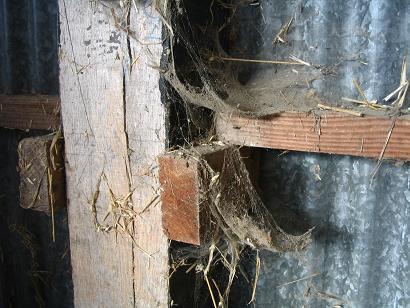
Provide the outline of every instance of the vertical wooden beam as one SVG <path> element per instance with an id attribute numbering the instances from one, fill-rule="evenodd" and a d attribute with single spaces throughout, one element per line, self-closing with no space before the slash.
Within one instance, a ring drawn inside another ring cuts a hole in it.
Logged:
<path id="1" fill-rule="evenodd" d="M 159 88 L 160 72 L 159 74 L 160 60 L 163 52 L 162 23 L 153 6 L 156 1 L 131 1 L 138 9 L 131 9 L 130 20 L 131 31 L 134 33 L 133 38 L 129 37 L 128 63 L 125 69 L 126 124 L 128 136 L 130 166 L 133 182 L 132 186 L 136 188 L 133 195 L 135 210 L 141 214 L 135 226 L 136 244 L 152 255 L 149 259 L 141 250 L 134 250 L 134 267 L 135 307 L 168 307 L 168 279 L 169 275 L 168 258 L 168 240 L 163 231 L 161 206 L 158 201 L 160 184 L 158 178 L 157 156 L 165 151 L 166 144 L 165 117 L 165 110 L 161 100 L 161 94 Z"/>
<path id="2" fill-rule="evenodd" d="M 129 19 L 129 32 L 143 41 L 149 41 L 155 44 L 142 45 L 128 36 L 115 21 L 116 7 L 113 11 L 98 1 L 81 0 L 75 1 L 60 0 L 61 39 L 60 68 L 61 101 L 65 140 L 68 207 L 75 303 L 76 307 L 166 307 L 168 303 L 168 242 L 162 231 L 160 207 L 153 205 L 141 213 L 150 199 L 156 192 L 156 167 L 155 156 L 165 149 L 164 111 L 160 99 L 158 70 L 150 68 L 159 63 L 162 49 L 160 20 L 147 3 L 143 4 L 137 1 L 138 10 L 132 9 Z M 134 190 L 131 201 L 135 212 L 139 214 L 131 227 L 135 241 L 122 234 L 97 232 L 90 204 L 98 187 L 100 192 L 95 208 L 98 218 L 103 221 L 109 201 L 108 185 L 115 196 L 124 197 Z M 97 186 L 102 174 L 106 178 Z M 116 6 L 117 2 L 112 1 L 107 4 Z"/>

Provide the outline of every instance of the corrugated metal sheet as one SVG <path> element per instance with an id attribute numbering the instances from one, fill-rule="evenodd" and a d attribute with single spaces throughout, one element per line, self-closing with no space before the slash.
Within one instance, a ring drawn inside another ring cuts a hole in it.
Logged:
<path id="1" fill-rule="evenodd" d="M 410 254 L 408 225 L 410 221 L 410 165 L 385 163 L 376 174 L 372 185 L 368 182 L 377 163 L 367 159 L 327 155 L 296 153 L 291 153 L 278 157 L 279 152 L 267 151 L 263 156 L 262 181 L 266 203 L 270 206 L 283 227 L 289 231 L 300 231 L 309 226 L 315 226 L 313 243 L 305 253 L 280 255 L 263 252 L 262 273 L 259 283 L 257 307 L 332 307 L 338 303 L 343 303 L 345 307 L 409 307 L 410 270 L 409 263 Z M 318 276 L 280 287 L 277 286 L 299 279 L 307 278 L 314 274 Z M 330 294 L 337 296 L 344 301 L 331 298 Z"/>
<path id="2" fill-rule="evenodd" d="M 0 93 L 15 94 L 31 93 L 50 94 L 58 94 L 58 67 L 57 63 L 58 45 L 58 10 L 57 1 L 39 0 L 21 0 L 17 1 L 7 0 L 0 0 Z"/>
<path id="3" fill-rule="evenodd" d="M 371 184 L 371 176 L 376 164 L 374 160 L 340 156 L 299 153 L 289 153 L 279 157 L 279 152 L 266 151 L 262 157 L 261 180 L 263 197 L 281 226 L 289 232 L 299 234 L 314 226 L 312 245 L 305 251 L 293 254 L 280 254 L 261 252 L 262 265 L 255 307 L 410 307 L 410 252 L 409 247 L 410 165 L 383 164 Z M 381 99 L 398 87 L 403 58 L 410 55 L 410 0 L 268 0 L 250 1 L 234 0 L 230 1 L 189 2 L 193 8 L 192 21 L 199 14 L 204 16 L 214 9 L 212 18 L 218 15 L 218 6 L 227 8 L 229 17 L 222 21 L 229 25 L 218 34 L 223 50 L 232 57 L 252 59 L 288 59 L 291 54 L 327 71 L 326 76 L 315 77 L 309 85 L 322 97 L 332 103 L 340 103 L 342 97 L 358 98 L 359 94 L 352 81 L 357 79 L 369 99 Z M 253 65 L 240 63 L 234 68 L 245 77 L 242 81 L 260 89 L 273 89 L 265 85 L 278 81 L 282 69 L 298 75 L 297 68 L 257 64 Z M 293 17 L 286 44 L 272 44 L 276 34 Z M 308 87 L 305 82 L 291 84 L 285 89 L 292 94 Z M 247 303 L 236 292 L 232 307 L 245 307 Z M 251 260 L 247 265 L 248 270 L 254 270 L 255 261 Z M 204 32 L 207 25 L 204 20 L 198 27 Z M 248 284 L 242 294 L 249 292 Z"/>
<path id="4" fill-rule="evenodd" d="M 262 252 L 262 270 L 258 285 L 256 307 L 331 307 L 340 302 L 336 297 L 343 299 L 347 307 L 410 307 L 409 235 L 410 165 L 383 164 L 371 186 L 369 180 L 376 162 L 366 159 L 316 154 L 290 153 L 279 157 L 276 151 L 267 151 L 262 158 L 262 184 L 264 198 L 284 228 L 296 232 L 315 225 L 313 245 L 305 252 L 293 255 L 280 255 Z M 272 38 L 289 18 L 295 14 L 294 29 L 290 32 L 288 49 L 277 50 L 277 57 L 284 57 L 291 53 L 303 59 L 322 64 L 332 64 L 349 56 L 358 56 L 368 65 L 347 61 L 338 70 L 338 76 L 329 81 L 318 81 L 313 85 L 330 96 L 348 96 L 356 94 L 351 82 L 353 78 L 360 80 L 369 98 L 379 98 L 394 89 L 399 79 L 402 58 L 410 52 L 410 0 L 299 0 L 295 1 L 277 0 L 273 1 L 261 0 L 248 8 L 259 11 L 259 15 L 252 13 L 252 18 L 258 17 L 257 31 L 249 31 L 246 41 L 256 42 L 259 35 L 262 45 L 255 49 L 255 56 L 272 57 Z M 0 93 L 35 93 L 58 94 L 57 37 L 57 1 L 37 0 L 0 0 Z M 17 196 L 10 196 L 8 205 L 16 205 Z"/>
<path id="5" fill-rule="evenodd" d="M 261 23 L 260 32 L 265 43 L 261 49 L 261 55 L 272 57 L 272 38 L 293 15 L 294 19 L 288 35 L 289 44 L 276 46 L 275 51 L 277 58 L 286 58 L 291 54 L 316 65 L 329 66 L 334 66 L 337 75 L 332 78 L 317 80 L 313 85 L 319 92 L 333 101 L 337 101 L 341 97 L 357 97 L 358 93 L 351 80 L 356 79 L 360 82 L 369 99 L 382 99 L 398 86 L 400 79 L 400 74 L 403 58 L 409 55 L 410 43 L 409 35 L 410 27 L 410 0 L 302 0 L 296 1 L 276 0 L 274 1 L 260 1 L 260 6 L 263 23 Z"/>
<path id="6" fill-rule="evenodd" d="M 357 79 L 369 99 L 376 99 L 380 101 L 399 86 L 403 57 L 409 56 L 410 42 L 408 34 L 410 30 L 410 0 L 299 0 L 295 1 L 277 0 L 273 1 L 265 0 L 249 2 L 238 0 L 234 3 L 242 3 L 234 14 L 230 28 L 235 37 L 227 46 L 232 56 L 245 58 L 274 59 L 287 60 L 291 54 L 321 69 L 323 76 L 316 76 L 310 80 L 310 88 L 328 102 L 341 103 L 341 97 L 358 98 L 358 92 L 352 81 Z M 292 71 L 289 66 L 253 65 L 251 81 L 256 83 L 262 77 L 273 80 L 283 77 L 279 72 L 291 72 L 289 79 L 293 81 L 294 91 L 301 91 L 306 84 L 296 83 L 298 66 Z M 287 42 L 274 44 L 275 37 L 291 18 L 294 18 L 287 34 Z M 410 75 L 410 66 L 407 71 Z"/>
<path id="7" fill-rule="evenodd" d="M 410 165 L 383 164 L 371 185 L 370 178 L 376 164 L 373 160 L 339 156 L 298 153 L 291 153 L 278 157 L 279 153 L 274 151 L 266 151 L 262 159 L 261 181 L 265 202 L 271 208 L 283 228 L 296 234 L 315 226 L 313 243 L 306 252 L 282 255 L 262 252 L 262 270 L 258 285 L 256 307 L 332 307 L 340 305 L 347 307 L 410 307 L 410 249 L 409 245 Z M 265 59 L 287 59 L 291 54 L 310 63 L 333 69 L 335 74 L 313 81 L 311 85 L 320 95 L 332 102 L 340 102 L 341 97 L 359 97 L 353 83 L 353 78 L 359 81 L 368 98 L 381 100 L 398 86 L 403 58 L 410 55 L 410 1 L 406 0 L 286 0 L 242 2 L 231 25 L 240 35 L 233 47 L 241 57 Z M 292 16 L 293 22 L 289 31 L 287 44 L 272 45 L 275 36 Z M 254 74 L 268 71 L 274 78 L 275 72 L 270 66 L 255 66 Z"/>
<path id="8" fill-rule="evenodd" d="M 280 255 L 262 252 L 262 273 L 258 284 L 257 307 L 332 307 L 338 304 L 348 307 L 410 307 L 410 249 L 409 245 L 410 165 L 384 164 L 378 172 L 371 186 L 370 182 L 371 174 L 375 167 L 375 160 L 327 155 L 292 153 L 278 157 L 279 152 L 267 151 L 262 160 L 262 183 L 265 199 L 286 230 L 298 232 L 315 225 L 314 240 L 310 248 L 305 252 L 293 255 Z M 257 58 L 272 58 L 272 39 L 284 23 L 294 16 L 293 28 L 288 33 L 289 45 L 276 47 L 274 55 L 278 58 L 285 58 L 292 54 L 311 63 L 330 65 L 343 61 L 337 68 L 337 75 L 332 78 L 315 81 L 312 85 L 323 95 L 329 97 L 357 97 L 357 92 L 352 83 L 353 78 L 359 80 L 368 97 L 380 99 L 398 86 L 403 57 L 409 56 L 410 42 L 410 0 L 310 0 L 296 1 L 276 0 L 262 2 L 240 10 L 259 10 L 260 18 L 255 24 L 258 31 L 249 31 L 253 27 L 246 24 L 246 13 L 242 20 L 248 32 L 242 40 L 257 42 L 256 36 L 260 36 Z M 344 61 L 353 57 L 362 61 Z M 277 287 L 299 279 L 304 280 Z M 305 279 L 313 274 L 319 274 L 313 278 Z M 254 12 L 248 15 L 255 18 Z"/>
<path id="9" fill-rule="evenodd" d="M 0 307 L 73 307 L 73 291 L 71 276 L 67 215 L 64 209 L 55 214 L 57 242 L 53 243 L 51 237 L 51 220 L 49 215 L 19 208 L 19 176 L 17 170 L 17 148 L 19 139 L 48 132 L 25 132 L 0 128 L 0 297 Z M 58 17 L 57 0 L 0 0 L 0 93 L 13 94 L 38 93 L 47 94 L 58 94 L 59 89 L 58 74 Z"/>

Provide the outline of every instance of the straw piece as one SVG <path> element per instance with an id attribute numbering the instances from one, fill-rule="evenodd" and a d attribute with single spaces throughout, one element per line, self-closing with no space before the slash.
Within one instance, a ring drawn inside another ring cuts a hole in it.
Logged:
<path id="1" fill-rule="evenodd" d="M 290 59 L 296 62 L 300 63 L 300 65 L 311 66 L 312 66 L 311 64 L 307 62 L 300 59 L 293 55 L 289 56 Z"/>
<path id="2" fill-rule="evenodd" d="M 283 287 L 291 284 L 306 280 L 312 278 L 313 278 L 321 274 L 322 273 L 315 273 L 311 275 L 309 275 L 309 276 L 294 280 L 277 286 L 275 287 L 278 288 Z"/>
<path id="3" fill-rule="evenodd" d="M 353 79 L 353 83 L 359 93 L 363 99 L 368 105 L 369 103 L 369 102 L 364 92 L 358 83 L 355 79 Z"/>
<path id="4" fill-rule="evenodd" d="M 206 274 L 204 274 L 205 279 L 209 290 L 209 294 L 210 293 L 214 308 L 218 308 L 211 286 L 209 282 L 209 280 Z"/>
<path id="5" fill-rule="evenodd" d="M 409 87 L 409 83 L 407 82 L 405 86 L 402 90 L 399 96 L 401 97 L 399 98 L 398 99 L 397 104 L 397 108 L 401 108 L 403 106 L 407 93 Z"/>
<path id="6" fill-rule="evenodd" d="M 317 107 L 322 108 L 320 109 L 330 110 L 334 111 L 348 114 L 360 117 L 364 116 L 363 115 L 363 114 L 358 112 L 347 109 L 336 107 L 331 106 L 322 104 L 318 104 Z"/>
<path id="7" fill-rule="evenodd" d="M 401 89 L 398 95 L 396 100 L 392 103 L 395 107 L 400 108 L 402 107 L 407 94 L 409 83 L 407 79 L 407 57 L 404 57 L 402 66 L 400 83 Z"/>
<path id="8" fill-rule="evenodd" d="M 224 61 L 239 62 L 258 63 L 273 64 L 292 65 L 306 65 L 310 66 L 309 64 L 300 60 L 298 61 L 294 61 L 274 60 L 268 60 L 248 59 L 238 58 L 224 57 L 215 56 L 210 58 L 211 61 L 215 59 L 223 60 Z"/>
<path id="9" fill-rule="evenodd" d="M 381 165 L 386 151 L 391 138 L 392 133 L 395 127 L 398 116 L 399 115 L 395 115 L 392 119 L 391 125 L 388 132 L 386 139 L 380 154 L 379 155 L 378 160 L 376 166 L 372 172 L 370 183 L 373 183 L 374 178 Z"/>
<path id="10" fill-rule="evenodd" d="M 405 56 L 403 60 L 402 68 L 401 73 L 401 85 L 402 85 L 407 82 L 407 57 Z"/>
<path id="11" fill-rule="evenodd" d="M 255 273 L 255 277 L 253 286 L 252 295 L 250 302 L 249 301 L 248 305 L 254 301 L 256 297 L 256 291 L 257 283 L 259 278 L 260 272 L 260 268 L 261 264 L 259 254 L 259 250 L 257 250 L 256 253 L 256 258 Z"/>
<path id="12" fill-rule="evenodd" d="M 278 33 L 275 37 L 274 42 L 273 40 L 273 45 L 280 43 L 285 44 L 287 41 L 287 34 L 293 22 L 294 18 L 293 15 L 288 21 L 287 23 L 282 26 Z"/>
<path id="13" fill-rule="evenodd" d="M 364 105 L 373 109 L 388 109 L 392 108 L 390 106 L 382 105 L 378 104 L 376 100 L 373 100 L 369 102 L 354 99 L 343 97 L 341 99 L 345 101 L 346 101 L 362 105 Z"/>
<path id="14" fill-rule="evenodd" d="M 383 100 L 387 102 L 387 101 L 391 100 L 394 96 L 402 90 L 405 85 L 403 84 L 400 85 L 400 86 L 384 98 Z"/>

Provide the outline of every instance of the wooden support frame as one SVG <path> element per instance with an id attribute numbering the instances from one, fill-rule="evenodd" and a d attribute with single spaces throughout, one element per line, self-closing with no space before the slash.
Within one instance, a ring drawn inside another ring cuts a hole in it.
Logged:
<path id="1" fill-rule="evenodd" d="M 364 117 L 348 116 L 333 112 L 325 112 L 318 115 L 313 114 L 285 112 L 280 114 L 259 119 L 230 115 L 220 115 L 217 120 L 217 134 L 222 141 L 233 144 L 248 146 L 297 151 L 349 155 L 373 158 L 378 158 L 385 147 L 384 158 L 403 160 L 410 160 L 410 120 L 398 118 L 393 124 L 394 120 L 388 117 L 382 117 L 368 116 Z"/>
<path id="2" fill-rule="evenodd" d="M 46 130 L 57 130 L 60 124 L 60 110 L 59 97 L 50 95 L 0 95 L 0 127 L 7 128 L 27 130 L 33 129 Z"/>

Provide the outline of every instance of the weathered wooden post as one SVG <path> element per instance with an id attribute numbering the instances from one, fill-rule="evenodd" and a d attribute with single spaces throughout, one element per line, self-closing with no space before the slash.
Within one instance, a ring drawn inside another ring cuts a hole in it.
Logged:
<path id="1" fill-rule="evenodd" d="M 159 17 L 148 2 L 130 1 L 128 7 L 121 7 L 118 1 L 91 1 L 87 0 L 71 1 L 59 0 L 61 28 L 60 79 L 62 113 L 65 141 L 68 208 L 75 303 L 76 307 L 166 307 L 168 303 L 168 242 L 162 230 L 160 206 L 153 204 L 147 209 L 146 205 L 157 195 L 156 164 L 155 157 L 165 149 L 165 111 L 160 99 L 159 82 L 159 71 L 152 67 L 159 66 L 162 51 L 161 24 Z"/>

